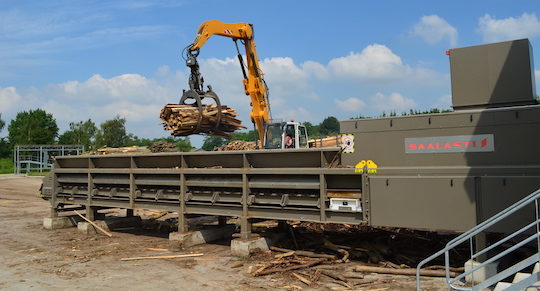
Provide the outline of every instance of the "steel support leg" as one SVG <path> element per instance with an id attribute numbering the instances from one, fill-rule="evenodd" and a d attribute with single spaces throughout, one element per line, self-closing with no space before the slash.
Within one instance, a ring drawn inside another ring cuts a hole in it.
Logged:
<path id="1" fill-rule="evenodd" d="M 179 217 L 178 218 L 178 232 L 187 232 L 188 230 L 188 225 L 187 220 L 185 215 L 186 211 L 185 212 L 186 207 L 185 203 L 186 203 L 185 199 L 187 190 L 186 185 L 186 180 L 185 176 L 182 172 L 180 175 L 180 207 L 178 213 Z"/>
<path id="2" fill-rule="evenodd" d="M 248 206 L 247 202 L 249 193 L 248 180 L 247 174 L 243 173 L 242 176 L 243 185 L 242 190 L 242 205 L 243 209 L 242 213 L 242 217 L 240 217 L 241 229 L 241 238 L 244 239 L 249 239 L 251 234 L 252 226 L 250 221 L 248 218 Z"/>
<path id="3" fill-rule="evenodd" d="M 478 252 L 488 247 L 487 238 L 487 234 L 484 232 L 480 232 L 482 233 L 477 234 L 475 238 L 475 252 Z M 488 254 L 483 254 L 479 256 L 475 259 L 479 262 L 483 262 L 488 259 Z"/>
<path id="4" fill-rule="evenodd" d="M 91 221 L 94 221 L 96 217 L 97 210 L 96 207 L 91 206 L 87 205 L 86 208 L 86 218 Z"/>

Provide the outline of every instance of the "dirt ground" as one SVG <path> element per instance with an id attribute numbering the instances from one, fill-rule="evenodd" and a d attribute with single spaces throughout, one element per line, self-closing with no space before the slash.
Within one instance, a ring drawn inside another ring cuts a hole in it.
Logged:
<path id="1" fill-rule="evenodd" d="M 99 234 L 87 235 L 79 233 L 75 227 L 56 230 L 45 230 L 42 226 L 43 218 L 49 215 L 49 203 L 36 196 L 41 182 L 41 178 L 9 175 L 0 175 L 0 290 L 156 290 L 343 290 L 415 290 L 415 278 L 411 276 L 365 274 L 363 279 L 351 279 L 348 285 L 357 286 L 350 289 L 331 282 L 317 282 L 309 286 L 301 282 L 289 274 L 276 274 L 258 277 L 254 277 L 247 272 L 265 263 L 262 255 L 249 259 L 240 259 L 231 255 L 228 242 L 223 242 L 192 247 L 179 253 L 204 253 L 203 257 L 130 261 L 119 261 L 124 257 L 166 255 L 172 253 L 148 250 L 148 248 L 168 249 L 168 238 L 166 233 L 142 231 L 114 231 L 111 238 Z M 425 290 L 447 290 L 441 278 L 423 278 L 423 286 Z M 353 262 L 339 265 L 340 270 L 352 270 L 359 262 Z M 239 268 L 232 267 L 244 263 Z M 374 283 L 356 284 L 370 281 Z M 271 259 L 273 255 L 265 254 Z"/>

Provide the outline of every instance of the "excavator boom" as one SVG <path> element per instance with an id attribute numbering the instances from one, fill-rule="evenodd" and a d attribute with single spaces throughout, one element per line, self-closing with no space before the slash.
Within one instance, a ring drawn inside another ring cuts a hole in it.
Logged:
<path id="1" fill-rule="evenodd" d="M 243 23 L 226 23 L 216 20 L 210 20 L 201 24 L 197 31 L 197 34 L 192 44 L 188 46 L 188 56 L 186 62 L 191 69 L 190 88 L 195 91 L 200 95 L 204 95 L 208 93 L 214 94 L 211 90 L 204 92 L 202 77 L 198 71 L 198 64 L 196 59 L 200 49 L 212 35 L 218 35 L 231 38 L 236 42 L 239 40 L 245 47 L 245 54 L 247 65 L 247 73 L 244 67 L 244 62 L 242 56 L 238 55 L 244 77 L 243 82 L 246 95 L 250 96 L 252 109 L 250 113 L 250 117 L 257 130 L 261 144 L 265 145 L 265 125 L 269 123 L 271 119 L 268 98 L 268 90 L 265 83 L 259 62 L 254 41 L 253 28 L 251 24 Z"/>

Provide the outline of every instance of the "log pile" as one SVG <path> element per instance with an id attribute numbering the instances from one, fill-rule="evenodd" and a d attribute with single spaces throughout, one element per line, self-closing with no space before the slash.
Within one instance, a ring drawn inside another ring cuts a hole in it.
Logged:
<path id="1" fill-rule="evenodd" d="M 83 153 L 83 155 L 99 155 L 120 154 L 141 154 L 150 153 L 150 151 L 147 147 L 143 146 L 131 146 L 129 147 L 118 147 L 120 148 L 107 147 L 99 148 L 99 149 Z"/>
<path id="2" fill-rule="evenodd" d="M 258 148 L 257 146 L 257 142 L 253 141 L 231 141 L 231 142 L 225 145 L 218 147 L 214 148 L 214 151 L 224 151 L 243 150 L 254 150 Z"/>
<path id="3" fill-rule="evenodd" d="M 312 139 L 308 140 L 308 147 L 311 148 L 322 148 L 333 147 L 337 147 L 341 146 L 341 135 L 337 135 L 335 136 L 331 136 L 323 138 L 316 139 Z"/>
<path id="4" fill-rule="evenodd" d="M 199 123 L 200 112 L 198 107 L 192 105 L 180 104 L 167 104 L 161 111 L 160 117 L 165 130 L 170 130 L 172 136 L 187 136 L 193 134 L 201 133 L 214 136 L 229 138 L 231 133 L 239 129 L 245 129 L 246 127 L 242 126 L 241 121 L 236 118 L 238 115 L 234 109 L 224 106 L 219 107 L 211 105 L 203 105 L 202 118 L 198 131 L 197 127 Z M 221 110 L 221 119 L 218 125 L 218 114 Z"/>
<path id="5" fill-rule="evenodd" d="M 173 144 L 165 141 L 159 141 L 155 142 L 148 148 L 152 153 L 167 152 L 177 152 L 179 151 L 177 147 Z"/>

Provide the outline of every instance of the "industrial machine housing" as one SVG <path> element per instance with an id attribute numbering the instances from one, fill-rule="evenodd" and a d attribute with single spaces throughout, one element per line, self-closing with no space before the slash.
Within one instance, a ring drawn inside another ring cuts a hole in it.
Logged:
<path id="1" fill-rule="evenodd" d="M 465 231 L 540 187 L 540 155 L 536 154 L 540 140 L 540 108 L 535 92 L 530 43 L 526 39 L 450 50 L 454 112 L 449 113 L 347 120 L 341 122 L 341 133 L 348 136 L 348 145 L 343 151 L 339 148 L 145 154 L 141 155 L 79 156 L 56 157 L 54 170 L 44 179 L 41 192 L 44 198 L 51 201 L 53 216 L 61 205 L 72 204 L 86 206 L 89 212 L 96 207 L 143 208 L 179 212 L 179 231 L 187 231 L 185 216 L 194 214 L 240 217 L 242 238 L 250 236 L 250 219 L 271 219 L 371 225 L 441 231 Z M 528 217 L 518 213 L 513 221 L 517 224 Z M 504 225 L 492 231 L 505 231 Z"/>

